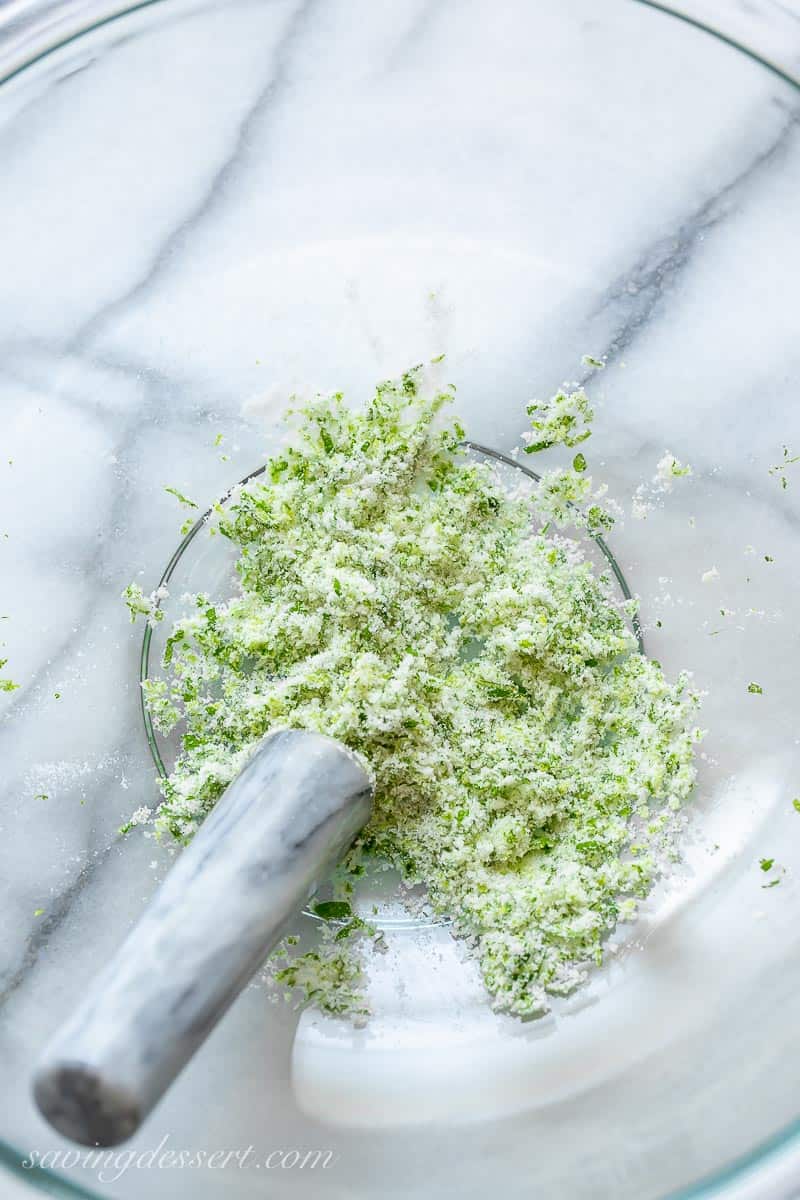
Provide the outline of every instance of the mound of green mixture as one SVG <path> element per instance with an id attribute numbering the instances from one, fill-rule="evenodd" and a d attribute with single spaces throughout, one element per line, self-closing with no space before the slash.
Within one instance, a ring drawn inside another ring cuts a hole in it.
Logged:
<path id="1" fill-rule="evenodd" d="M 367 853 L 393 865 L 409 883 L 424 883 L 430 905 L 472 949 L 496 1006 L 525 1016 L 547 1009 L 547 995 L 570 992 L 603 957 L 604 940 L 619 921 L 630 920 L 673 850 L 679 812 L 694 783 L 693 748 L 701 735 L 691 722 L 698 700 L 685 675 L 669 683 L 659 664 L 640 653 L 624 607 L 615 603 L 609 585 L 557 531 L 583 501 L 590 533 L 611 523 L 591 495 L 584 454 L 576 454 L 571 468 L 546 472 L 539 486 L 512 492 L 488 465 L 463 452 L 464 429 L 445 415 L 453 393 L 426 394 L 420 369 L 379 386 L 367 406 L 354 412 L 339 395 L 322 397 L 292 413 L 288 444 L 214 516 L 218 531 L 237 547 L 239 591 L 222 604 L 198 594 L 192 615 L 176 622 L 167 641 L 162 676 L 144 685 L 156 726 L 165 733 L 181 722 L 183 749 L 165 785 L 155 828 L 183 843 L 189 839 L 265 733 L 289 727 L 317 730 L 340 739 L 367 759 L 376 777 L 374 816 L 344 866 L 356 876 Z M 363 973 L 350 939 L 330 939 L 317 950 L 295 958 L 290 938 L 277 976 L 332 1012 L 363 1012 Z M 528 451 L 585 442 L 591 416 L 585 394 L 563 391 L 546 406 L 532 406 Z M 127 594 L 133 611 L 155 610 L 134 587 Z"/>

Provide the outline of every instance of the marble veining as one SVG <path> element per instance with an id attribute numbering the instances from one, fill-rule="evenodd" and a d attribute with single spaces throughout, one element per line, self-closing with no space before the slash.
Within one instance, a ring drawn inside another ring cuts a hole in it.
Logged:
<path id="1" fill-rule="evenodd" d="M 157 247 L 150 262 L 140 278 L 135 281 L 124 294 L 102 309 L 75 331 L 67 346 L 68 350 L 79 352 L 101 335 L 104 327 L 114 322 L 128 308 L 145 299 L 149 289 L 158 286 L 159 273 L 166 268 L 174 253 L 180 252 L 191 238 L 194 229 L 212 213 L 216 204 L 223 201 L 226 184 L 236 170 L 239 158 L 249 141 L 255 127 L 262 122 L 267 112 L 281 101 L 287 83 L 287 59 L 293 47 L 302 36 L 304 26 L 319 6 L 319 0 L 304 0 L 298 6 L 289 8 L 285 29 L 279 36 L 274 49 L 272 71 L 234 131 L 230 146 L 223 161 L 215 169 L 203 193 L 176 227 L 172 225 L 162 244 Z"/>
<path id="2" fill-rule="evenodd" d="M 632 266 L 612 282 L 601 302 L 591 315 L 595 319 L 607 308 L 621 308 L 624 314 L 621 324 L 603 349 L 601 357 L 608 363 L 613 362 L 632 345 L 638 331 L 651 323 L 661 302 L 676 278 L 689 264 L 693 253 L 705 234 L 728 216 L 751 180 L 761 177 L 763 171 L 786 151 L 800 121 L 800 100 L 789 111 L 770 144 L 756 153 L 753 159 L 740 169 L 729 182 L 720 187 L 680 224 L 676 229 L 644 249 Z"/>

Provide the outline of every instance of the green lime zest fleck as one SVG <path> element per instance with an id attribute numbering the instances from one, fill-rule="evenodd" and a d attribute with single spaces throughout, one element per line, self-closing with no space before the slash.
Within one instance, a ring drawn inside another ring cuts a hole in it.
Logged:
<path id="1" fill-rule="evenodd" d="M 769 468 L 770 475 L 779 477 L 781 487 L 785 490 L 788 486 L 788 480 L 785 473 L 788 466 L 800 462 L 800 455 L 792 455 L 788 447 L 789 446 L 783 445 L 783 456 L 781 462 Z"/>
<path id="2" fill-rule="evenodd" d="M 531 420 L 531 432 L 523 435 L 525 453 L 532 454 L 560 445 L 572 448 L 589 438 L 591 434 L 590 426 L 593 419 L 593 412 L 583 388 L 572 391 L 560 391 L 545 404 L 535 401 L 528 405 L 527 410 Z"/>
<path id="3" fill-rule="evenodd" d="M 346 920 L 352 916 L 352 912 L 351 905 L 345 901 L 330 900 L 318 902 L 314 904 L 313 909 L 316 915 L 325 920 Z"/>
<path id="4" fill-rule="evenodd" d="M 174 487 L 170 486 L 165 486 L 164 491 L 174 496 L 182 506 L 189 507 L 194 509 L 199 508 L 197 504 Z"/>
<path id="5" fill-rule="evenodd" d="M 145 616 L 151 623 L 163 620 L 163 612 L 159 606 L 160 597 L 157 590 L 146 597 L 141 587 L 135 583 L 131 583 L 125 589 L 122 595 L 131 615 L 131 621 L 135 621 L 140 616 Z"/>
<path id="6" fill-rule="evenodd" d="M 20 685 L 9 678 L 0 678 L 0 691 L 10 693 L 19 689 Z M 5 667 L 8 662 L 8 658 L 0 658 L 0 672 Z"/>

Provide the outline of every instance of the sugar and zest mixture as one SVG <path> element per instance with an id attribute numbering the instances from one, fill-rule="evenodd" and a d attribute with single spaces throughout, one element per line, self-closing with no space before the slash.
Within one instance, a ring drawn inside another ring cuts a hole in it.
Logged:
<path id="1" fill-rule="evenodd" d="M 376 777 L 375 814 L 347 861 L 355 875 L 365 854 L 379 856 L 427 891 L 430 905 L 467 941 L 496 1006 L 525 1016 L 546 1010 L 548 995 L 570 992 L 603 957 L 605 939 L 618 922 L 632 919 L 674 849 L 680 809 L 693 787 L 696 695 L 684 674 L 671 684 L 657 663 L 643 656 L 605 580 L 553 528 L 559 521 L 576 520 L 567 502 L 587 495 L 584 455 L 572 470 L 548 472 L 540 488 L 513 495 L 487 466 L 463 454 L 463 430 L 444 413 L 452 393 L 425 395 L 419 370 L 380 386 L 363 412 L 348 409 L 341 396 L 321 397 L 293 414 L 289 444 L 215 516 L 219 531 L 237 546 L 240 592 L 223 604 L 197 595 L 194 614 L 175 623 L 167 643 L 163 676 L 144 685 L 151 711 L 162 732 L 183 722 L 183 751 L 166 783 L 156 830 L 185 843 L 265 734 L 288 726 L 317 730 L 338 738 L 367 758 Z M 319 951 L 292 960 L 292 938 L 279 977 L 331 1012 L 364 1012 L 361 970 L 343 941 L 329 938 Z M 582 443 L 588 410 L 583 393 L 559 393 L 549 407 L 534 408 L 533 448 Z M 127 596 L 133 609 L 149 609 L 140 592 Z"/>

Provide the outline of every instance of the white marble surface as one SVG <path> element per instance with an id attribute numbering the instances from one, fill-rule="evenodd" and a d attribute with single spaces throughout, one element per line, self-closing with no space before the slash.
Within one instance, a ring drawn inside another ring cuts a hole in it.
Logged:
<path id="1" fill-rule="evenodd" d="M 275 416 L 292 388 L 341 387 L 357 398 L 375 380 L 444 350 L 470 437 L 510 449 L 524 424 L 523 403 L 579 372 L 581 353 L 608 354 L 610 367 L 593 383 L 600 418 L 590 463 L 627 510 L 613 543 L 643 602 L 650 646 L 670 669 L 690 664 L 709 693 L 706 722 L 711 729 L 699 807 L 720 853 L 697 852 L 689 900 L 642 928 L 643 951 L 598 985 L 602 1001 L 559 1017 L 554 1033 L 526 1029 L 515 1044 L 540 1092 L 521 1113 L 473 1127 L 357 1130 L 298 1096 L 290 1058 L 297 1019 L 250 990 L 158 1113 L 177 1144 L 336 1144 L 342 1162 L 324 1181 L 282 1177 L 276 1196 L 468 1195 L 496 1184 L 514 1199 L 534 1174 L 547 1197 L 661 1196 L 772 1135 L 795 1112 L 793 1003 L 800 970 L 797 815 L 790 808 L 791 786 L 800 792 L 794 711 L 800 469 L 785 492 L 768 472 L 786 442 L 800 454 L 798 317 L 800 154 L 800 94 L 775 74 L 686 24 L 636 3 L 316 0 L 169 0 L 77 40 L 0 88 L 0 412 L 0 640 L 21 690 L 0 699 L 2 758 L 3 999 L 0 1029 L 8 1118 L 1 1132 L 28 1145 L 50 1145 L 26 1098 L 30 1059 L 135 917 L 169 860 L 141 838 L 117 844 L 116 826 L 156 792 L 137 709 L 137 641 L 118 596 L 131 577 L 153 584 L 175 543 L 180 516 L 165 483 L 207 502 L 253 465 L 270 436 L 247 397 Z M 666 448 L 693 464 L 695 477 L 643 523 L 630 518 L 630 497 Z M 775 1 L 724 7 L 734 37 L 754 29 L 791 62 L 792 12 Z M 322 1030 L 379 1091 L 373 1042 Z M 776 851 L 790 870 L 782 887 L 761 892 L 756 857 Z M 226 1194 L 248 1196 L 252 1179 L 226 1175 Z M 425 1054 L 441 1085 L 454 1061 Z M 153 1195 L 176 1194 L 174 1180 L 148 1177 Z M 193 1193 L 213 1195 L 214 1179 L 196 1178 Z M 130 1175 L 108 1191 L 139 1195 Z M 764 684 L 763 698 L 746 694 L 748 680 Z M 473 1037 L 489 1036 L 482 1014 Z"/>

